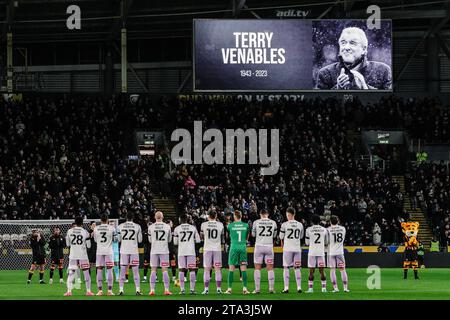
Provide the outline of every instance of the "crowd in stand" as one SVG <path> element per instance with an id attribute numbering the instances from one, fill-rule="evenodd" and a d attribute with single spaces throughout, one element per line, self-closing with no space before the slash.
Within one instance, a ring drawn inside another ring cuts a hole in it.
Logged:
<path id="1" fill-rule="evenodd" d="M 380 99 L 378 103 L 368 103 L 361 109 L 361 103 L 357 100 L 353 103 L 348 103 L 346 109 L 347 121 L 354 122 L 358 127 L 389 128 L 400 128 L 408 130 L 410 137 L 414 139 L 424 139 L 429 142 L 446 142 L 450 141 L 450 131 L 449 120 L 450 110 L 448 105 L 441 103 L 439 99 L 426 97 L 422 98 L 408 98 L 393 96 L 394 95 Z"/>
<path id="2" fill-rule="evenodd" d="M 402 242 L 400 222 L 409 218 L 403 207 L 403 195 L 398 184 L 378 168 L 370 168 L 367 163 L 357 160 L 358 147 L 346 138 L 350 123 L 357 128 L 368 126 L 419 128 L 410 132 L 417 137 L 435 140 L 448 140 L 448 109 L 433 99 L 411 100 L 390 97 L 365 107 L 356 99 L 344 104 L 338 99 L 317 99 L 298 101 L 272 101 L 248 102 L 244 99 L 214 100 L 163 100 L 156 104 L 143 98 L 132 107 L 118 97 L 74 99 L 66 96 L 58 99 L 29 98 L 21 102 L 0 101 L 0 219 L 70 219 L 80 213 L 89 218 L 98 218 L 104 211 L 113 218 L 124 217 L 129 209 L 151 217 L 154 211 L 153 196 L 158 195 L 176 197 L 179 212 L 188 213 L 193 221 L 198 224 L 205 220 L 207 211 L 213 206 L 218 210 L 220 219 L 226 221 L 237 208 L 244 213 L 244 219 L 251 222 L 258 218 L 259 209 L 267 208 L 278 225 L 283 222 L 285 209 L 289 206 L 296 208 L 298 218 L 308 227 L 311 214 L 318 213 L 325 222 L 330 215 L 337 215 L 348 231 L 346 245 L 398 244 Z M 280 130 L 280 168 L 277 175 L 261 177 L 258 165 L 181 165 L 170 171 L 169 166 L 170 159 L 167 150 L 158 152 L 156 156 L 132 160 L 127 159 L 133 130 L 137 128 L 160 128 L 169 131 L 175 127 L 191 129 L 195 120 L 202 120 L 203 130 L 210 128 L 226 129 L 275 128 Z M 411 195 L 417 205 L 425 206 L 432 220 L 436 232 L 450 236 L 449 211 L 449 174 L 446 165 L 421 166 L 411 173 Z"/>
<path id="3" fill-rule="evenodd" d="M 448 164 L 442 163 L 424 163 L 414 166 L 408 177 L 407 183 L 413 208 L 421 208 L 427 215 L 432 224 L 433 232 L 436 236 L 442 248 L 450 244 L 450 176 Z"/>
<path id="4" fill-rule="evenodd" d="M 222 101 L 183 101 L 176 114 L 177 127 L 184 127 L 195 120 L 203 120 L 203 130 L 210 128 L 244 128 L 280 128 L 280 170 L 275 176 L 260 176 L 258 166 L 244 165 L 198 165 L 181 166 L 175 179 L 187 182 L 179 188 L 178 205 L 183 211 L 191 215 L 199 224 L 205 219 L 207 210 L 212 206 L 218 207 L 223 214 L 222 220 L 228 219 L 235 208 L 244 212 L 244 218 L 250 222 L 258 218 L 258 211 L 263 208 L 269 209 L 274 220 L 279 224 L 283 223 L 285 209 L 289 206 L 296 208 L 300 220 L 308 227 L 311 215 L 316 213 L 322 216 L 324 220 L 331 214 L 337 215 L 350 232 L 345 242 L 350 245 L 365 245 L 402 242 L 400 222 L 408 218 L 403 211 L 403 197 L 398 184 L 377 169 L 372 169 L 355 159 L 355 146 L 346 139 L 345 106 L 335 99 L 322 100 L 316 99 L 312 101 L 272 103 L 267 101 L 249 103 L 244 100 Z"/>
<path id="5" fill-rule="evenodd" d="M 65 97 L 55 100 L 39 99 L 26 99 L 22 102 L 0 101 L 0 183 L 0 219 L 71 219 L 80 214 L 92 218 L 98 218 L 104 211 L 114 217 L 124 217 L 130 208 L 147 215 L 153 212 L 152 193 L 152 178 L 161 176 L 161 159 L 142 159 L 138 161 L 127 161 L 124 136 L 127 132 L 127 126 L 149 125 L 145 115 L 141 111 L 143 106 L 127 111 L 118 98 L 102 99 L 87 98 L 80 100 Z"/>

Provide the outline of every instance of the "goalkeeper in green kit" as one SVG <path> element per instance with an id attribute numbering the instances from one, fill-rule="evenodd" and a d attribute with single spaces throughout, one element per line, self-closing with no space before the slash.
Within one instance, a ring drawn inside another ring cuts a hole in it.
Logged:
<path id="1" fill-rule="evenodd" d="M 239 266 L 242 273 L 243 290 L 243 294 L 247 294 L 251 293 L 247 289 L 247 242 L 249 235 L 249 225 L 241 221 L 242 216 L 241 212 L 236 210 L 234 213 L 234 222 L 228 224 L 227 228 L 230 241 L 230 245 L 228 263 L 229 267 L 228 280 L 228 288 L 225 294 L 231 294 L 232 292 L 233 277 L 235 266 Z"/>

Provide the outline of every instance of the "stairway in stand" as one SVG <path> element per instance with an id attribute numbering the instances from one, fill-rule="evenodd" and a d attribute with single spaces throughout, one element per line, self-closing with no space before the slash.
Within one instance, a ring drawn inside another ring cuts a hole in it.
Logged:
<path id="1" fill-rule="evenodd" d="M 419 231 L 418 235 L 419 239 L 424 245 L 425 251 L 429 251 L 433 234 L 430 225 L 426 216 L 420 207 L 413 210 L 410 197 L 408 192 L 406 192 L 405 185 L 404 176 L 393 176 L 392 179 L 400 185 L 400 191 L 402 192 L 404 201 L 404 208 L 407 213 L 409 213 L 410 217 L 413 221 L 419 222 Z"/>
<path id="2" fill-rule="evenodd" d="M 176 226 L 178 223 L 177 217 L 176 204 L 175 199 L 171 198 L 154 198 L 153 201 L 156 211 L 162 211 L 164 215 L 164 220 L 168 220 L 169 219 L 173 221 Z"/>

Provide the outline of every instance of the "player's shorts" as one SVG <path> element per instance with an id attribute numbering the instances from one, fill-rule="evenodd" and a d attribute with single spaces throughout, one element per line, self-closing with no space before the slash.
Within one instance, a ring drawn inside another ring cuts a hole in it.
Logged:
<path id="1" fill-rule="evenodd" d="M 77 270 L 79 266 L 82 270 L 88 269 L 90 268 L 90 264 L 88 259 L 69 259 L 68 269 L 71 270 Z"/>
<path id="2" fill-rule="evenodd" d="M 41 265 L 46 264 L 45 258 L 42 254 L 42 256 L 36 255 L 37 256 L 33 256 L 33 258 L 32 263 L 36 265 Z"/>
<path id="3" fill-rule="evenodd" d="M 256 246 L 254 252 L 254 263 L 257 264 L 262 264 L 264 260 L 266 265 L 269 264 L 273 264 L 274 262 L 274 254 L 273 249 L 272 247 L 264 246 Z"/>
<path id="4" fill-rule="evenodd" d="M 417 250 L 415 250 L 405 249 L 404 254 L 404 260 L 407 261 L 417 261 L 418 259 L 418 257 Z"/>
<path id="5" fill-rule="evenodd" d="M 123 266 L 129 266 L 127 265 L 134 266 L 139 266 L 139 254 L 120 254 L 120 265 Z"/>
<path id="6" fill-rule="evenodd" d="M 222 252 L 220 251 L 205 251 L 203 257 L 203 267 L 205 268 L 220 267 L 218 268 L 222 267 Z"/>
<path id="7" fill-rule="evenodd" d="M 62 265 L 64 262 L 64 258 L 54 257 L 52 257 L 51 260 L 51 264 L 54 265 Z"/>
<path id="8" fill-rule="evenodd" d="M 55 261 L 64 260 L 64 255 L 60 255 L 56 253 L 51 253 L 50 258 L 51 256 L 51 261 Z"/>
<path id="9" fill-rule="evenodd" d="M 345 268 L 345 259 L 344 255 L 340 254 L 341 255 L 328 255 L 327 260 L 328 267 L 333 268 Z"/>
<path id="10" fill-rule="evenodd" d="M 160 267 L 165 268 L 169 267 L 169 254 L 151 254 L 150 257 L 150 266 L 153 267 Z"/>
<path id="11" fill-rule="evenodd" d="M 232 265 L 236 266 L 241 265 L 247 265 L 247 249 L 245 248 L 234 248 L 229 251 L 228 264 L 228 265 Z"/>
<path id="12" fill-rule="evenodd" d="M 105 267 L 103 266 L 109 267 L 113 267 L 114 265 L 114 259 L 113 254 L 99 255 L 98 253 L 96 256 L 96 267 Z"/>
<path id="13" fill-rule="evenodd" d="M 324 256 L 308 256 L 308 268 L 325 267 L 325 260 Z"/>
<path id="14" fill-rule="evenodd" d="M 190 269 L 194 269 L 197 267 L 196 262 L 196 256 L 192 255 L 188 255 L 190 256 L 178 256 L 178 268 L 182 269 L 186 269 L 186 268 Z"/>
<path id="15" fill-rule="evenodd" d="M 301 251 L 283 251 L 283 267 L 301 267 Z"/>

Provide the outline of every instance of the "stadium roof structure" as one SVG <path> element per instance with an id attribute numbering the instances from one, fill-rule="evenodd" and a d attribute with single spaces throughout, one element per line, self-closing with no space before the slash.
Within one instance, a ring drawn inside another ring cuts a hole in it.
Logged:
<path id="1" fill-rule="evenodd" d="M 0 0 L 0 90 L 5 87 L 7 54 L 7 48 L 10 48 L 14 69 L 15 88 L 19 90 L 71 92 L 99 90 L 110 88 L 120 89 L 121 48 L 121 29 L 126 28 L 127 63 L 132 75 L 129 86 L 136 92 L 149 92 L 150 88 L 155 91 L 176 92 L 189 91 L 191 77 L 193 19 L 365 19 L 369 17 L 368 6 L 377 5 L 381 10 L 381 19 L 393 19 L 393 57 L 394 85 L 399 91 L 420 92 L 433 87 L 433 92 L 450 92 L 450 0 L 284 0 Z M 66 11 L 70 5 L 79 5 L 81 13 L 81 30 L 71 30 L 67 29 L 67 20 L 71 14 Z M 6 46 L 8 34 L 10 32 L 10 47 Z M 93 82 L 85 81 L 88 73 Z M 80 83 L 83 88 L 77 88 Z"/>
<path id="2" fill-rule="evenodd" d="M 14 43 L 22 43 L 66 41 L 106 41 L 120 38 L 119 33 L 122 26 L 126 26 L 128 39 L 181 38 L 192 37 L 192 18 L 222 18 L 277 19 L 281 17 L 314 19 L 321 18 L 363 18 L 369 15 L 365 12 L 369 4 L 377 4 L 381 9 L 382 19 L 394 19 L 394 31 L 417 36 L 418 32 L 424 35 L 432 29 L 439 30 L 444 37 L 450 35 L 449 18 L 449 1 L 391 0 L 380 1 L 346 0 L 280 0 L 276 1 L 260 0 L 224 0 L 220 1 L 202 0 L 52 0 L 0 0 L 0 28 L 2 41 L 6 40 L 6 34 L 10 29 L 14 34 Z M 74 4 L 81 8 L 82 29 L 74 31 L 66 29 L 67 7 Z"/>

